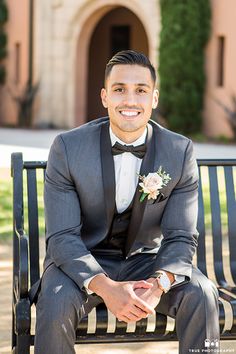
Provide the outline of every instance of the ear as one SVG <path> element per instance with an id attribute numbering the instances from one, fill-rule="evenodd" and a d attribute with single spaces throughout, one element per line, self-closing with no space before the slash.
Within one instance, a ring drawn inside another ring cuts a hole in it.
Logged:
<path id="1" fill-rule="evenodd" d="M 105 108 L 107 108 L 108 107 L 107 102 L 107 93 L 105 88 L 102 88 L 101 91 L 100 95 L 101 97 L 102 103 L 104 107 Z"/>
<path id="2" fill-rule="evenodd" d="M 158 104 L 159 92 L 156 88 L 153 93 L 153 97 L 152 108 L 154 109 L 156 108 Z"/>

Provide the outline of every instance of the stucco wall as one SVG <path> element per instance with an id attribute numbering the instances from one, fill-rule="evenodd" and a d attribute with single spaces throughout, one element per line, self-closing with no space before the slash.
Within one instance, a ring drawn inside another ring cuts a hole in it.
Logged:
<path id="1" fill-rule="evenodd" d="M 17 106 L 11 96 L 19 96 L 26 84 L 28 75 L 28 0 L 8 0 L 7 3 L 9 14 L 9 18 L 5 28 L 8 37 L 7 56 L 5 61 L 6 65 L 7 78 L 5 86 L 0 89 L 0 124 L 17 124 Z M 19 83 L 16 83 L 16 55 L 15 44 L 20 42 L 20 52 Z"/>
<path id="2" fill-rule="evenodd" d="M 83 117 L 86 111 L 87 77 L 88 50 L 90 40 L 93 30 L 100 19 L 110 10 L 118 6 L 124 6 L 131 10 L 142 22 L 148 37 L 149 45 L 149 55 L 154 64 L 157 65 L 157 60 L 158 42 L 160 27 L 160 19 L 158 3 L 156 0 L 143 1 L 139 0 L 126 1 L 126 0 L 80 0 L 55 1 L 41 0 L 40 16 L 38 22 L 38 27 L 36 36 L 38 57 L 37 60 L 40 66 L 39 74 L 41 86 L 40 87 L 40 107 L 35 122 L 52 123 L 59 127 L 74 127 L 76 124 L 75 116 L 77 111 Z M 76 87 L 76 82 L 79 83 L 77 91 Z"/>
<path id="3" fill-rule="evenodd" d="M 236 74 L 235 70 L 236 56 L 236 42 L 235 38 L 236 32 L 235 22 L 236 6 L 236 0 L 230 0 L 224 1 L 218 0 L 212 0 L 212 34 L 206 49 L 206 61 L 207 83 L 205 99 L 204 122 L 204 130 L 207 135 L 212 136 L 232 136 L 232 132 L 228 122 L 226 113 L 224 111 L 216 101 L 220 101 L 224 105 L 232 108 L 231 96 L 236 94 Z M 224 69 L 224 83 L 222 87 L 217 86 L 218 58 L 218 36 L 225 36 Z"/>
<path id="4" fill-rule="evenodd" d="M 161 26 L 160 9 L 157 0 L 134 0 L 130 1 L 124 0 L 41 0 L 35 2 L 35 24 L 34 73 L 35 81 L 40 81 L 40 89 L 36 106 L 34 124 L 53 124 L 58 127 L 73 127 L 84 122 L 86 118 L 86 109 L 88 82 L 88 56 L 90 42 L 94 29 L 101 19 L 113 9 L 122 6 L 132 11 L 142 24 L 146 32 L 149 50 L 149 56 L 154 65 L 158 68 L 158 57 L 159 37 Z M 208 136 L 232 136 L 232 132 L 225 112 L 216 101 L 220 102 L 227 107 L 232 108 L 231 96 L 236 94 L 236 78 L 235 71 L 236 53 L 235 26 L 236 0 L 212 0 L 212 34 L 206 49 L 206 71 L 207 83 L 205 99 L 203 130 Z M 27 82 L 28 74 L 28 0 L 7 0 L 10 16 L 6 28 L 8 35 L 8 56 L 6 60 L 6 67 L 8 75 L 5 87 L 0 87 L 0 124 L 17 124 L 17 107 L 12 97 L 20 95 Z M 217 86 L 218 56 L 218 36 L 225 36 L 224 85 L 221 87 Z M 15 84 L 15 46 L 17 42 L 21 43 L 20 74 L 20 82 Z"/>

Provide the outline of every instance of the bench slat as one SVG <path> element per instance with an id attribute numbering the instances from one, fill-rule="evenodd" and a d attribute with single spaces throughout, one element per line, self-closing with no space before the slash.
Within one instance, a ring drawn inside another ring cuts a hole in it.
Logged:
<path id="1" fill-rule="evenodd" d="M 235 284 L 236 284 L 236 207 L 235 192 L 234 188 L 233 169 L 232 167 L 224 167 L 225 180 L 226 188 L 226 192 L 227 200 L 226 198 L 227 205 L 228 227 L 229 246 L 230 254 L 230 260 L 231 274 Z"/>
<path id="2" fill-rule="evenodd" d="M 39 265 L 39 237 L 38 214 L 37 187 L 36 176 L 36 169 L 31 169 L 27 169 L 27 176 L 28 208 L 28 219 L 29 235 L 30 257 L 30 265 L 31 263 L 30 272 L 30 282 L 31 286 L 38 280 L 40 276 Z"/>
<path id="3" fill-rule="evenodd" d="M 217 281 L 219 285 L 226 286 L 226 282 L 223 269 L 222 250 L 222 231 L 221 218 L 221 214 L 219 194 L 217 168 L 218 167 L 212 166 L 209 167 L 210 197 L 211 216 L 212 224 L 212 230 L 213 246 L 214 266 L 215 274 Z"/>
<path id="4" fill-rule="evenodd" d="M 198 205 L 198 214 L 197 229 L 199 233 L 198 241 L 197 254 L 197 264 L 198 268 L 202 271 L 203 275 L 204 273 L 207 277 L 206 259 L 206 255 L 205 234 L 205 230 L 204 209 L 203 197 L 202 184 L 202 170 L 201 166 L 198 166 L 199 176 L 199 184 Z"/>
<path id="5" fill-rule="evenodd" d="M 18 284 L 19 270 L 19 242 L 18 237 L 16 233 L 16 229 L 19 230 L 24 230 L 24 220 L 23 197 L 23 162 L 21 153 L 16 153 L 12 155 L 11 166 L 11 175 L 13 178 L 13 201 L 14 199 L 13 208 L 13 261 L 14 259 L 13 266 L 13 278 L 14 284 Z"/>
<path id="6" fill-rule="evenodd" d="M 224 309 L 225 314 L 224 315 L 225 322 L 224 320 L 224 328 L 222 331 L 223 333 L 226 329 L 230 334 L 231 332 L 236 334 L 236 298 L 232 296 L 229 292 L 227 294 L 223 289 L 219 289 L 220 301 L 224 300 L 223 301 Z"/>

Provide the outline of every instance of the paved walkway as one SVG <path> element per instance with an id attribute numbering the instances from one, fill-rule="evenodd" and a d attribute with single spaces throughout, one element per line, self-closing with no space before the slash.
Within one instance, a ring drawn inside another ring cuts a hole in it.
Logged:
<path id="1" fill-rule="evenodd" d="M 0 180 L 3 178 L 9 178 L 10 156 L 12 152 L 23 152 L 24 160 L 46 160 L 48 156 L 49 148 L 53 140 L 61 131 L 49 130 L 44 130 L 40 131 L 36 130 L 8 129 L 0 129 Z M 11 258 L 12 250 L 10 241 L 2 243 L 0 238 L 0 279 L 1 283 L 0 288 L 0 353 L 5 354 L 10 353 L 11 309 L 11 285 L 12 269 Z M 97 345 L 92 345 L 80 346 L 77 352 L 81 354 L 91 354 L 95 352 L 98 354 L 130 354 L 135 352 L 137 354 L 177 354 L 179 345 L 175 342 L 168 342 L 166 343 L 149 343 L 137 344 L 133 343 L 129 344 Z M 236 145 L 195 144 L 196 158 L 236 158 Z M 222 349 L 228 350 L 232 353 L 236 352 L 236 342 L 230 342 L 222 344 Z"/>
<path id="2" fill-rule="evenodd" d="M 47 160 L 49 148 L 53 141 L 56 135 L 63 131 L 55 130 L 35 130 L 13 129 L 0 128 L 0 167 L 10 167 L 10 157 L 11 153 L 19 151 L 23 152 L 24 158 L 26 160 Z M 194 143 L 196 158 L 236 158 L 236 145 L 223 145 L 200 143 Z"/>

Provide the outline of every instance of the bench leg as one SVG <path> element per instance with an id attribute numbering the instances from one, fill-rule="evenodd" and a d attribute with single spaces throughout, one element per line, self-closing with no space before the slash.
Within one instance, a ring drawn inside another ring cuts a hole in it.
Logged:
<path id="1" fill-rule="evenodd" d="M 15 354 L 30 354 L 30 335 L 28 334 L 29 335 L 25 334 L 27 335 L 18 335 L 17 338 L 17 347 L 15 349 Z"/>
<path id="2" fill-rule="evenodd" d="M 31 311 L 29 299 L 27 298 L 23 298 L 18 301 L 15 306 L 14 317 L 15 323 L 13 339 L 13 344 L 14 342 L 16 343 L 15 350 L 15 354 L 29 354 L 30 352 L 30 341 L 31 337 L 30 334 L 31 314 L 30 309 Z M 13 347 L 14 349 L 14 344 Z"/>
<path id="3" fill-rule="evenodd" d="M 11 341 L 12 347 L 12 353 L 15 354 L 16 340 L 16 335 L 14 330 L 15 326 L 15 315 L 13 309 L 12 311 L 12 343 Z"/>

